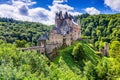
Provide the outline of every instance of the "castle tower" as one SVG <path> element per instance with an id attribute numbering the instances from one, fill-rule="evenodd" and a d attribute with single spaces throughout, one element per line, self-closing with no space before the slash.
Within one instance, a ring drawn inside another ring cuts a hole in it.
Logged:
<path id="1" fill-rule="evenodd" d="M 69 17 L 67 11 L 64 16 L 65 20 L 66 19 Z"/>
<path id="2" fill-rule="evenodd" d="M 44 38 L 39 38 L 38 41 L 38 46 L 45 47 L 46 45 L 46 39 Z"/>
<path id="3" fill-rule="evenodd" d="M 45 47 L 46 47 L 46 40 L 48 39 L 48 35 L 45 31 L 45 34 L 41 37 L 38 39 L 38 46 Z"/>
<path id="4" fill-rule="evenodd" d="M 59 13 L 59 18 L 62 19 L 63 19 L 63 15 L 61 10 Z"/>
<path id="5" fill-rule="evenodd" d="M 55 21 L 55 25 L 56 27 L 60 27 L 62 24 L 63 18 L 62 11 L 58 12 L 60 13 L 56 13 Z"/>

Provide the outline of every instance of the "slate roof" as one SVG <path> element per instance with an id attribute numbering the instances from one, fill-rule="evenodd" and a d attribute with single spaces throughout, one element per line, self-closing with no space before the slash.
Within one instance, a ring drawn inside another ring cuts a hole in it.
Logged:
<path id="1" fill-rule="evenodd" d="M 38 41 L 41 40 L 46 40 L 48 38 L 43 37 L 39 37 Z"/>
<path id="2" fill-rule="evenodd" d="M 48 39 L 48 35 L 45 31 L 45 33 L 41 38 L 40 36 L 38 40 L 44 40 Z"/>
<path id="3" fill-rule="evenodd" d="M 59 34 L 61 34 L 61 30 L 59 28 L 55 27 L 53 27 L 53 31 L 54 30 Z"/>

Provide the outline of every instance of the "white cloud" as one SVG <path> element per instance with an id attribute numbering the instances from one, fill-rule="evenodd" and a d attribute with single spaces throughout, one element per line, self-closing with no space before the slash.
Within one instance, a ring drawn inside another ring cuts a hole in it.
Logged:
<path id="1" fill-rule="evenodd" d="M 10 0 L 7 2 L 14 4 L 22 4 L 20 3 L 25 4 L 30 6 L 35 4 L 37 3 L 30 0 Z"/>
<path id="2" fill-rule="evenodd" d="M 51 6 L 47 6 L 51 9 L 51 11 L 57 12 L 58 11 L 62 11 L 60 10 L 65 11 L 74 10 L 74 8 L 65 4 L 66 5 L 60 4 L 55 4 Z"/>
<path id="3" fill-rule="evenodd" d="M 30 12 L 29 16 L 32 20 L 34 22 L 41 22 L 41 23 L 49 25 L 54 24 L 54 21 L 50 18 L 53 16 L 50 16 L 50 11 L 43 8 L 42 8 L 38 7 L 40 8 L 29 9 L 29 14 Z"/>
<path id="4" fill-rule="evenodd" d="M 67 2 L 67 0 L 53 0 L 53 4 L 60 3 Z"/>
<path id="5" fill-rule="evenodd" d="M 73 12 L 74 8 L 68 5 L 58 4 L 58 3 L 51 5 L 53 6 L 48 6 L 50 10 L 48 10 L 44 8 L 40 7 L 34 8 L 30 8 L 28 7 L 34 4 L 32 3 L 35 3 L 30 0 L 11 0 L 11 4 L 1 4 L 0 7 L 0 17 L 4 17 L 11 18 L 18 20 L 28 21 L 35 22 L 39 22 L 45 24 L 50 25 L 54 24 L 55 13 L 59 11 L 68 11 L 70 14 L 75 15 L 82 14 L 78 12 Z"/>
<path id="6" fill-rule="evenodd" d="M 79 15 L 83 14 L 82 13 L 78 12 L 70 12 L 68 13 L 74 16 Z"/>
<path id="7" fill-rule="evenodd" d="M 100 11 L 93 7 L 89 7 L 91 8 L 86 8 L 85 10 L 88 14 L 93 15 L 94 15 L 100 14 Z"/>
<path id="8" fill-rule="evenodd" d="M 112 10 L 120 12 L 120 0 L 104 0 L 104 4 L 110 7 Z"/>

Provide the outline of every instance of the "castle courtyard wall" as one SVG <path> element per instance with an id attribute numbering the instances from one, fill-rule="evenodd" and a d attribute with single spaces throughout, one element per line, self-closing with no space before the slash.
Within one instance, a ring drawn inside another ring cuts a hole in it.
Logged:
<path id="1" fill-rule="evenodd" d="M 65 37 L 65 42 L 67 46 L 70 46 L 72 42 L 72 38 L 71 34 L 66 34 Z"/>
<path id="2" fill-rule="evenodd" d="M 49 37 L 49 43 L 58 44 L 56 43 L 60 44 L 63 44 L 63 35 L 59 34 L 51 34 Z"/>
<path id="3" fill-rule="evenodd" d="M 55 48 L 58 48 L 58 45 L 56 44 L 47 44 L 46 47 L 46 51 L 47 53 L 51 53 Z"/>

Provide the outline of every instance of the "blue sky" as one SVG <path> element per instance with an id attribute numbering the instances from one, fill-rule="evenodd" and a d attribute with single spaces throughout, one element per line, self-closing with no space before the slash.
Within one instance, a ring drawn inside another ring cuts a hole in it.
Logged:
<path id="1" fill-rule="evenodd" d="M 94 7 L 100 11 L 102 15 L 103 14 L 113 14 L 118 12 L 113 10 L 110 8 L 110 7 L 105 4 L 104 5 L 104 0 L 67 0 L 67 2 L 63 2 L 62 4 L 68 4 L 70 6 L 74 7 L 76 12 L 77 11 L 78 11 L 82 13 L 86 13 L 87 12 L 83 9 L 90 7 Z M 33 0 L 37 2 L 38 3 L 33 6 L 34 7 L 39 7 L 39 6 L 43 7 L 47 9 L 49 9 L 48 6 L 53 4 L 53 0 L 40 0 L 42 1 L 38 0 Z"/>
<path id="2" fill-rule="evenodd" d="M 41 22 L 41 23 L 49 25 L 54 24 L 54 20 L 55 14 L 56 12 L 62 10 L 63 12 L 68 11 L 70 14 L 75 15 L 80 15 L 84 13 L 87 13 L 91 15 L 104 14 L 112 14 L 119 13 L 120 11 L 120 0 L 0 0 L 0 17 L 4 17 L 13 18 L 17 20 L 31 21 L 34 22 Z"/>

